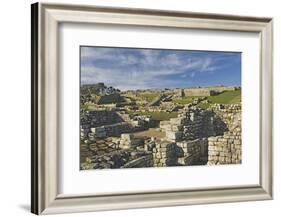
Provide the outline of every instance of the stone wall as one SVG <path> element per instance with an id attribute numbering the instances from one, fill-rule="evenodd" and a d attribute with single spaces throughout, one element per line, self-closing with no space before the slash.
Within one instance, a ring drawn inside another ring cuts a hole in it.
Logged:
<path id="1" fill-rule="evenodd" d="M 239 90 L 240 88 L 241 87 L 233 86 L 214 86 L 212 87 L 207 87 L 205 88 L 213 90 L 217 92 L 232 91 Z"/>
<path id="2" fill-rule="evenodd" d="M 156 160 L 155 164 L 159 166 L 168 165 L 176 165 L 177 163 L 183 165 L 191 165 L 205 161 L 209 164 L 234 164 L 241 163 L 241 104 L 232 104 L 226 105 L 216 104 L 210 110 L 192 109 L 184 113 L 180 114 L 177 118 L 173 118 L 168 121 L 164 121 L 160 122 L 160 129 L 166 133 L 166 139 L 174 144 L 172 149 L 168 149 L 168 151 L 161 152 L 164 144 L 160 147 L 156 148 Z M 180 152 L 174 153 L 175 150 L 180 150 L 184 152 L 183 156 L 180 156 Z M 176 156 L 177 161 L 168 156 Z M 163 160 L 162 154 L 165 156 Z"/>
<path id="3" fill-rule="evenodd" d="M 129 115 L 120 113 L 113 110 L 94 110 L 92 111 L 88 111 L 81 114 L 81 127 L 80 131 L 81 131 L 80 135 L 81 139 L 90 138 L 94 138 L 94 137 L 98 138 L 111 137 L 119 136 L 123 133 L 135 132 L 147 129 L 153 125 L 153 121 L 151 119 L 144 116 L 137 116 L 132 119 L 129 118 Z"/>
<path id="4" fill-rule="evenodd" d="M 121 122 L 123 123 L 119 123 L 92 128 L 89 136 L 93 136 L 97 138 L 112 137 L 120 136 L 121 134 L 126 133 L 131 133 L 144 130 L 146 129 L 146 126 L 144 125 L 134 125 L 133 123 L 127 122 Z"/>
<path id="5" fill-rule="evenodd" d="M 208 137 L 208 165 L 219 164 L 238 164 L 242 162 L 242 153 L 241 130 L 241 104 L 234 104 L 232 105 L 228 105 L 220 106 L 222 105 L 217 105 L 213 108 L 222 119 L 223 119 L 227 126 L 228 131 L 226 131 L 223 135 L 214 137 Z"/>
<path id="6" fill-rule="evenodd" d="M 242 162 L 241 141 L 240 137 L 240 133 L 235 134 L 231 132 L 226 132 L 223 136 L 211 137 L 208 138 L 208 163 L 209 165 L 220 164 L 239 164 Z"/>
<path id="7" fill-rule="evenodd" d="M 186 96 L 192 96 L 196 97 L 205 96 L 210 96 L 215 95 L 222 92 L 227 91 L 234 91 L 240 89 L 240 87 L 230 86 L 214 86 L 212 87 L 207 87 L 189 88 L 183 89 L 183 95 Z M 181 92 L 177 92 L 180 93 L 182 96 Z"/>
<path id="8" fill-rule="evenodd" d="M 241 163 L 241 105 L 239 104 L 233 104 L 227 105 L 215 104 L 210 109 L 206 110 L 191 106 L 182 111 L 176 118 L 172 118 L 168 121 L 160 121 L 160 130 L 165 132 L 165 137 L 136 138 L 130 133 L 146 129 L 149 125 L 150 119 L 144 116 L 138 116 L 132 119 L 126 114 L 117 113 L 116 111 L 102 110 L 91 111 L 91 118 L 89 122 L 83 124 L 81 130 L 81 139 L 84 139 L 81 149 L 80 155 L 81 165 L 81 169 L 124 168 L 159 167 L 172 166 L 197 165 L 234 164 Z"/>
<path id="9" fill-rule="evenodd" d="M 82 129 L 89 128 L 99 127 L 101 126 L 113 124 L 122 122 L 124 121 L 119 114 L 115 111 L 111 110 L 107 110 L 103 109 L 104 110 L 99 110 L 85 111 L 81 112 L 80 117 L 81 125 L 80 123 Z"/>
<path id="10" fill-rule="evenodd" d="M 112 136 L 112 137 L 116 136 L 120 136 L 123 133 L 127 133 L 133 131 L 133 129 L 132 125 L 126 122 L 121 122 L 123 123 L 119 123 L 108 125 L 103 126 L 99 127 L 91 128 L 91 132 L 90 137 L 91 135 L 97 138 L 101 138 L 108 137 Z"/>
<path id="11" fill-rule="evenodd" d="M 184 96 L 192 96 L 196 97 L 201 96 L 208 96 L 215 95 L 216 92 L 212 90 L 203 88 L 193 88 L 195 89 L 189 88 L 191 89 L 184 89 Z"/>
<path id="12" fill-rule="evenodd" d="M 154 167 L 177 166 L 190 165 L 194 165 L 199 164 L 204 161 L 207 162 L 208 150 L 208 140 L 205 138 L 201 139 L 198 139 L 190 141 L 184 141 L 175 143 L 166 141 L 156 142 L 153 151 L 153 155 Z"/>
<path id="13" fill-rule="evenodd" d="M 234 116 L 239 115 L 237 116 L 241 117 L 241 104 L 214 104 L 211 108 L 212 111 L 216 113 L 227 126 L 228 127 L 230 127 L 233 123 L 234 125 L 237 118 Z"/>
<path id="14" fill-rule="evenodd" d="M 121 134 L 121 136 L 118 144 L 119 146 L 119 148 L 124 149 L 129 149 L 133 148 L 133 149 L 139 146 L 144 144 L 144 143 L 143 139 L 138 138 L 134 138 L 134 135 L 132 134 L 124 133 L 126 134 Z"/>
<path id="15" fill-rule="evenodd" d="M 81 169 L 99 169 L 130 168 L 153 167 L 153 159 L 152 152 L 145 151 L 141 148 L 118 149 L 119 145 L 111 139 L 108 138 L 104 140 L 98 140 L 93 143 L 85 144 L 81 144 L 80 160 L 81 164 Z"/>
<path id="16" fill-rule="evenodd" d="M 183 152 L 183 157 L 178 158 L 178 163 L 182 165 L 195 165 L 203 163 L 205 164 L 207 162 L 208 150 L 208 140 L 207 138 L 203 138 L 201 139 L 197 139 L 190 141 L 177 142 L 177 146 L 181 148 Z"/>
<path id="17" fill-rule="evenodd" d="M 153 149 L 153 155 L 154 167 L 176 166 L 178 163 L 177 161 L 178 157 L 182 157 L 183 156 L 183 152 L 180 149 L 175 143 L 166 141 L 162 141 L 164 142 L 158 142 L 156 143 L 154 148 Z"/>
<path id="18" fill-rule="evenodd" d="M 186 112 L 179 114 L 177 118 L 172 118 L 168 121 L 160 121 L 160 129 L 166 133 L 166 140 L 174 142 L 185 140 L 193 140 L 199 138 L 203 138 L 216 135 L 222 135 L 224 131 L 226 131 L 227 126 L 215 112 L 209 111 L 196 108 L 195 109 L 191 109 Z"/>
<path id="19" fill-rule="evenodd" d="M 152 167 L 153 165 L 153 158 L 152 154 L 148 154 L 148 155 L 140 157 L 131 161 L 130 161 L 123 166 L 121 167 L 124 168 L 135 168 Z"/>

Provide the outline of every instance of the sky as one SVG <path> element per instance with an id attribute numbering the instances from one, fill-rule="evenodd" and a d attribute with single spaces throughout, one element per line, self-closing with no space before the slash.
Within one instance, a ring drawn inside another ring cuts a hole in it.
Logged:
<path id="1" fill-rule="evenodd" d="M 181 88 L 190 87 L 219 85 L 232 86 L 241 86 L 241 53 L 237 52 L 207 51 L 180 50 L 160 49 L 126 48 L 102 47 L 98 47 L 80 46 L 80 62 L 81 84 L 92 84 L 100 82 L 104 82 L 106 86 L 112 86 L 123 91 L 127 90 L 146 89 Z"/>

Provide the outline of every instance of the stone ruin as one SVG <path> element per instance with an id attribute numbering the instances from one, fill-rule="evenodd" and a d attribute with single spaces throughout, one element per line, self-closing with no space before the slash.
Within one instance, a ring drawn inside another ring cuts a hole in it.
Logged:
<path id="1" fill-rule="evenodd" d="M 242 161 L 242 152 L 241 147 L 242 149 L 241 128 L 241 105 L 237 105 L 232 105 L 226 106 L 216 105 L 214 110 L 216 110 L 218 115 L 219 115 L 227 126 L 228 131 L 225 131 L 223 135 L 208 138 L 208 165 L 219 164 L 240 164 Z"/>
<path id="2" fill-rule="evenodd" d="M 215 135 L 223 134 L 227 127 L 225 123 L 221 119 L 215 112 L 201 109 L 197 108 L 191 108 L 186 112 L 179 114 L 177 118 L 173 118 L 168 121 L 160 121 L 160 129 L 166 133 L 167 140 L 175 142 L 183 140 L 193 140 L 197 138 L 203 138 Z"/>
<path id="3" fill-rule="evenodd" d="M 157 130 L 165 136 L 161 138 L 145 136 L 141 138 L 133 136 L 134 132 L 142 131 L 150 128 L 150 118 L 141 116 L 132 119 L 126 114 L 119 113 L 115 111 L 92 111 L 81 119 L 81 148 L 80 155 L 81 169 L 127 168 L 159 167 L 172 166 L 204 165 L 231 164 L 237 164 L 241 163 L 241 104 L 233 104 L 227 105 L 215 104 L 210 109 L 206 110 L 195 107 L 187 108 L 176 117 L 166 121 L 161 121 Z"/>
<path id="4" fill-rule="evenodd" d="M 216 95 L 225 91 L 234 91 L 240 89 L 240 87 L 232 86 L 214 86 L 210 87 L 201 87 L 191 88 L 187 88 L 181 89 L 183 88 L 175 89 L 175 94 L 180 97 L 189 96 L 197 97 L 210 96 Z"/>
<path id="5" fill-rule="evenodd" d="M 81 131 L 80 135 L 81 139 L 92 138 L 101 138 L 119 136 L 123 133 L 130 133 L 147 129 L 153 124 L 152 120 L 146 117 L 140 117 L 140 115 L 138 119 L 130 119 L 127 114 L 123 114 L 114 110 L 108 110 L 100 109 L 102 110 L 86 111 L 81 111 L 80 121 L 81 121 L 80 125 Z"/>

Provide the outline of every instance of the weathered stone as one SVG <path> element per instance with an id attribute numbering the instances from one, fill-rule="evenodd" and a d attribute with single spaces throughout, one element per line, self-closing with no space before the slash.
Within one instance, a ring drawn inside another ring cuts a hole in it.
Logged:
<path id="1" fill-rule="evenodd" d="M 166 131 L 166 138 L 170 141 L 177 141 L 181 139 L 182 133 L 183 132 L 177 131 L 179 132 Z"/>

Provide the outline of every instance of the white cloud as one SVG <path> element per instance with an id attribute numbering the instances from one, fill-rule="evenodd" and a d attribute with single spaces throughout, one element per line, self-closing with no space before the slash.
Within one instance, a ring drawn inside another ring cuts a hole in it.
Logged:
<path id="1" fill-rule="evenodd" d="M 186 55 L 187 52 L 175 51 L 166 52 L 162 50 L 142 49 L 125 49 L 107 48 L 81 47 L 81 54 L 82 65 L 81 70 L 81 83 L 93 83 L 102 82 L 119 88 L 123 90 L 128 89 L 134 89 L 155 88 L 163 86 L 182 85 L 183 81 L 177 81 L 177 79 L 165 79 L 165 77 L 173 75 L 177 76 L 186 80 L 194 78 L 197 73 L 202 73 L 207 72 L 211 73 L 221 67 L 215 64 L 218 59 L 215 55 L 207 55 L 199 57 L 195 55 Z M 103 64 L 99 62 L 103 60 Z"/>

